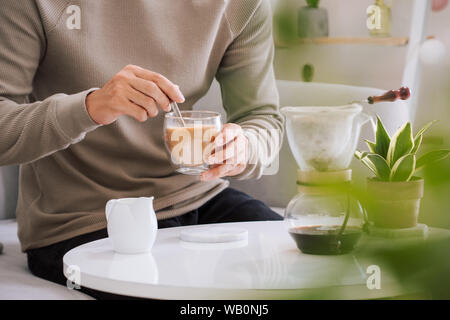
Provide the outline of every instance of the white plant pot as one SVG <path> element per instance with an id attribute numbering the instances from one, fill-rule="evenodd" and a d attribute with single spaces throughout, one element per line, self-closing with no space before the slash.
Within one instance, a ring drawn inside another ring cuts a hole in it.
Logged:
<path id="1" fill-rule="evenodd" d="M 373 197 L 367 206 L 367 212 L 369 221 L 373 222 L 376 227 L 392 229 L 411 228 L 417 225 L 420 208 L 421 197 L 423 197 L 424 183 L 424 179 L 418 179 L 405 182 L 391 182 L 377 181 L 373 179 L 367 179 L 367 190 L 369 195 Z"/>
<path id="2" fill-rule="evenodd" d="M 327 37 L 329 33 L 328 28 L 328 14 L 326 9 L 322 8 L 317 8 L 303 7 L 298 10 L 298 36 L 301 38 Z"/>

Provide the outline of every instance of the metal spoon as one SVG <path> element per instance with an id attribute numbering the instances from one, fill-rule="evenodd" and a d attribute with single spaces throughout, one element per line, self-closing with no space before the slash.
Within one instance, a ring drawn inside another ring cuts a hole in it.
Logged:
<path id="1" fill-rule="evenodd" d="M 177 117 L 178 117 L 183 127 L 186 127 L 186 125 L 181 113 L 177 104 L 174 100 L 170 105 L 171 105 L 172 109 Z"/>

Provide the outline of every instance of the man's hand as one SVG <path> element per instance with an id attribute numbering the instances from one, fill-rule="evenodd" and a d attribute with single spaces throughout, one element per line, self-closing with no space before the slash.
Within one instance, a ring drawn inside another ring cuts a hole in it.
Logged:
<path id="1" fill-rule="evenodd" d="M 229 123 L 224 125 L 222 130 L 216 137 L 213 143 L 214 143 L 216 152 L 215 152 L 209 157 L 207 162 L 212 168 L 207 171 L 202 173 L 200 177 L 201 181 L 210 181 L 221 177 L 237 175 L 244 171 L 247 164 L 248 153 L 247 155 L 248 139 L 244 134 L 242 129 L 238 124 Z"/>
<path id="2" fill-rule="evenodd" d="M 99 124 L 107 125 L 113 122 L 121 115 L 127 115 L 132 117 L 141 122 L 145 121 L 150 117 L 155 117 L 158 113 L 158 107 L 164 111 L 170 111 L 170 100 L 180 103 L 184 102 L 184 98 L 178 86 L 174 84 L 162 75 L 133 65 L 128 65 L 118 73 L 100 89 L 89 94 L 86 99 L 86 104 L 87 110 L 93 121 Z"/>

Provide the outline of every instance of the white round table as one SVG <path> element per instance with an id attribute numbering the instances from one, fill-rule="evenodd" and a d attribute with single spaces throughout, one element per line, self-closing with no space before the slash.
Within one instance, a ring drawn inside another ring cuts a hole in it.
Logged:
<path id="1" fill-rule="evenodd" d="M 63 259 L 65 275 L 73 282 L 89 288 L 112 293 L 145 298 L 160 299 L 291 299 L 314 298 L 341 299 L 361 299 L 391 297 L 407 293 L 384 268 L 375 261 L 366 261 L 355 254 L 332 256 L 323 256 L 303 254 L 298 250 L 283 221 L 269 221 L 265 222 L 250 222 L 219 224 L 248 229 L 248 240 L 239 242 L 206 244 L 184 242 L 179 239 L 179 232 L 186 228 L 206 227 L 205 225 L 160 229 L 154 246 L 149 254 L 128 255 L 115 253 L 108 238 L 81 245 L 67 252 Z M 368 289 L 367 279 L 371 274 L 366 272 L 369 265 L 379 265 L 381 272 L 381 289 Z"/>

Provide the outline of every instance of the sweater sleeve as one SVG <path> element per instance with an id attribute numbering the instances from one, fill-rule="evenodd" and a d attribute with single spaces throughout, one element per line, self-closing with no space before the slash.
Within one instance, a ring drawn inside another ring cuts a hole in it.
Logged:
<path id="1" fill-rule="evenodd" d="M 279 98 L 274 75 L 273 66 L 274 47 L 272 37 L 272 18 L 269 4 L 266 0 L 262 0 L 229 46 L 222 60 L 216 76 L 221 88 L 223 103 L 227 116 L 227 121 L 239 124 L 243 129 L 249 141 L 249 157 L 246 170 L 233 178 L 239 179 L 260 178 L 264 169 L 269 166 L 277 155 L 281 146 L 283 134 L 283 118 L 279 112 Z M 234 17 L 230 16 L 228 20 L 233 21 Z M 234 24 L 230 23 L 232 33 Z M 235 16 L 239 15 L 235 11 Z"/>
<path id="2" fill-rule="evenodd" d="M 31 103 L 29 97 L 32 92 L 33 78 L 45 53 L 46 40 L 39 13 L 33 0 L 2 0 L 0 10 L 0 165 L 17 164 L 31 162 L 63 149 L 82 140 L 87 132 L 99 127 L 90 117 L 86 109 L 85 102 L 86 95 L 94 89 L 71 95 L 56 94 L 44 100 Z"/>

